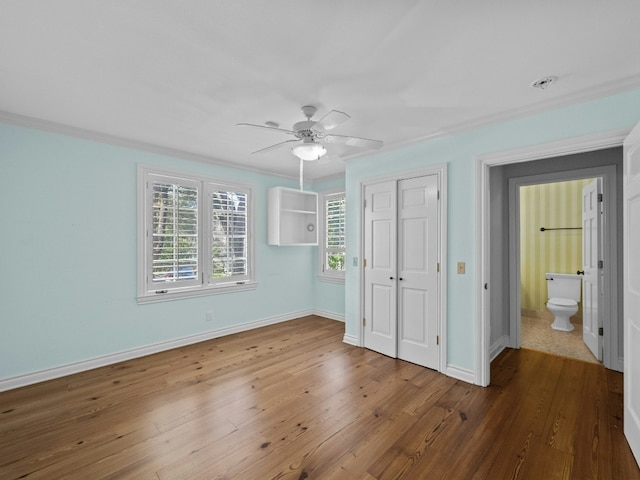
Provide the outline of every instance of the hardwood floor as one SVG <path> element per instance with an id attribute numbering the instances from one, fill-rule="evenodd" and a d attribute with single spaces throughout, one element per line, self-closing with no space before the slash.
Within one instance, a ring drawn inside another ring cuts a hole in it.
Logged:
<path id="1" fill-rule="evenodd" d="M 640 473 L 622 433 L 622 375 L 597 365 L 526 350 L 504 352 L 492 363 L 492 386 L 483 389 L 417 366 L 343 343 L 344 324 L 311 316 L 7 392 L 0 393 L 0 479 L 259 479 L 511 479 L 593 478 L 620 479 L 640 478 Z"/>

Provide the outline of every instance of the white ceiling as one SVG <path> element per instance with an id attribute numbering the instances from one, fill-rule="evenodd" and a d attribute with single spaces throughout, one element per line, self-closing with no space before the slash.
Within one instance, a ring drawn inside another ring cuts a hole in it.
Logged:
<path id="1" fill-rule="evenodd" d="M 332 132 L 384 140 L 386 150 L 412 142 L 640 86 L 640 3 L 636 0 L 508 0 L 287 1 L 283 0 L 184 1 L 152 0 L 0 0 L 0 110 L 5 120 L 70 127 L 69 131 L 155 150 L 163 150 L 216 163 L 224 162 L 296 178 L 299 162 L 287 148 L 263 154 L 249 153 L 290 138 L 279 133 L 235 126 L 240 122 L 261 124 L 272 120 L 287 129 L 304 118 L 299 108 L 307 103 L 318 106 L 317 119 L 332 109 L 348 112 L 352 119 Z M 306 178 L 330 177 L 345 170 L 343 159 L 363 154 L 351 147 L 329 145 L 331 162 L 305 164 Z M 548 75 L 558 76 L 558 81 L 545 90 L 531 88 L 531 82 Z"/>

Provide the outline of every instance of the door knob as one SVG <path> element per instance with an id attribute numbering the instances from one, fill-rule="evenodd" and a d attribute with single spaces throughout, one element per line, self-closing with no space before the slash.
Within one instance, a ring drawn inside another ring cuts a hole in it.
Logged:
<path id="1" fill-rule="evenodd" d="M 404 279 L 401 277 L 398 279 L 401 281 Z"/>
<path id="2" fill-rule="evenodd" d="M 388 278 L 391 280 L 392 280 L 395 278 L 392 276 Z"/>
<path id="3" fill-rule="evenodd" d="M 580 271 L 582 270 L 578 270 L 577 273 L 577 275 L 584 275 L 584 270 Z"/>

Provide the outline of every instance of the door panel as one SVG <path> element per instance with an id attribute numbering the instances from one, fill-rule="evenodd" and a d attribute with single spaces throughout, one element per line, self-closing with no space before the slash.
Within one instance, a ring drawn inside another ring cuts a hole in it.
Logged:
<path id="1" fill-rule="evenodd" d="M 389 273 L 393 271 L 394 263 L 391 258 L 390 246 L 392 242 L 392 237 L 395 233 L 391 220 L 387 219 L 373 220 L 371 225 L 372 231 L 372 252 L 370 256 L 370 260 L 371 268 Z"/>
<path id="2" fill-rule="evenodd" d="M 582 234 L 583 242 L 582 252 L 584 273 L 582 283 L 583 333 L 583 340 L 598 362 L 603 360 L 603 337 L 598 333 L 603 324 L 601 320 L 599 305 L 602 277 L 602 270 L 599 266 L 599 262 L 602 258 L 600 249 L 602 232 L 601 215 L 601 203 L 598 199 L 602 193 L 601 180 L 598 179 L 584 186 L 582 194 L 582 222 L 583 230 Z"/>
<path id="3" fill-rule="evenodd" d="M 401 231 L 405 234 L 402 235 L 402 253 L 400 269 L 404 272 L 423 272 L 427 268 L 426 261 L 426 251 L 424 243 L 428 241 L 428 227 L 426 218 L 410 218 L 406 219 L 402 219 Z"/>
<path id="4" fill-rule="evenodd" d="M 389 286 L 372 284 L 372 294 L 371 292 L 372 306 L 370 317 L 371 321 L 371 332 L 377 335 L 383 336 L 387 339 L 394 339 L 395 322 L 394 324 L 395 312 L 392 307 L 395 303 L 392 298 L 395 294 Z"/>
<path id="5" fill-rule="evenodd" d="M 400 324 L 401 330 L 399 334 L 399 341 L 412 343 L 420 345 L 426 343 L 427 339 L 427 332 L 425 327 L 425 323 L 421 320 L 427 316 L 428 309 L 426 292 L 423 290 L 419 290 L 408 288 L 401 288 L 402 293 L 401 304 L 404 310 L 403 320 Z"/>
<path id="6" fill-rule="evenodd" d="M 436 268 L 438 260 L 438 204 L 437 191 L 438 179 L 436 175 L 415 178 L 398 181 L 399 200 L 398 219 L 399 229 L 398 234 L 401 247 L 398 252 L 398 288 L 399 292 L 398 317 L 399 330 L 398 341 L 398 357 L 417 364 L 436 369 L 438 368 L 438 312 L 437 307 L 438 289 Z"/>
<path id="7" fill-rule="evenodd" d="M 364 281 L 364 347 L 392 357 L 397 357 L 397 306 L 395 272 L 396 268 L 396 182 L 392 181 L 366 186 L 364 194 L 366 203 L 364 225 L 364 258 L 366 262 Z"/>
<path id="8" fill-rule="evenodd" d="M 624 143 L 623 189 L 624 197 L 624 313 L 624 432 L 637 462 L 640 462 L 640 247 L 640 179 L 640 123 L 633 130 Z"/>

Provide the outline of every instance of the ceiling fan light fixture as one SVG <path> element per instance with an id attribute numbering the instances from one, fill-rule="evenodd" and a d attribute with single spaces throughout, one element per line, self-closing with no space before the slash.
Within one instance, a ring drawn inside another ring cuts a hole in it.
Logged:
<path id="1" fill-rule="evenodd" d="M 327 153 L 326 148 L 322 145 L 316 142 L 312 141 L 306 141 L 292 148 L 292 153 L 301 160 L 310 161 L 318 160 Z"/>

